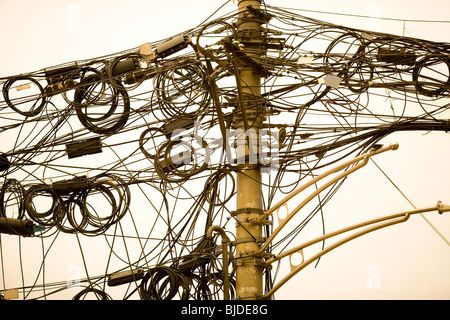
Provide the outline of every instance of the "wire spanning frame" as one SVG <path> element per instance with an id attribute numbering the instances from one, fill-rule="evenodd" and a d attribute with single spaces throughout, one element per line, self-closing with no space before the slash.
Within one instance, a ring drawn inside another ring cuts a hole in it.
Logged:
<path id="1" fill-rule="evenodd" d="M 227 230 L 232 229 L 235 191 L 234 171 L 240 163 L 238 141 L 243 133 L 233 127 L 237 114 L 244 110 L 236 67 L 245 66 L 258 70 L 263 78 L 263 95 L 255 102 L 264 108 L 267 122 L 255 146 L 256 162 L 264 174 L 265 208 L 269 209 L 278 198 L 290 193 L 300 184 L 330 167 L 378 148 L 382 139 L 396 131 L 449 131 L 448 104 L 450 77 L 450 44 L 343 27 L 266 5 L 259 15 L 264 26 L 261 38 L 253 39 L 235 31 L 236 11 L 168 39 L 152 42 L 153 56 L 135 48 L 97 58 L 71 62 L 19 75 L 0 78 L 2 97 L 0 104 L 0 135 L 3 145 L 0 161 L 2 183 L 0 193 L 0 217 L 32 220 L 36 227 L 29 249 L 43 254 L 23 265 L 24 272 L 32 274 L 31 278 L 4 280 L 4 293 L 10 288 L 18 288 L 22 299 L 84 298 L 89 294 L 98 299 L 220 299 L 234 296 L 234 258 L 231 244 L 228 259 L 221 259 L 222 249 L 215 237 L 206 237 L 207 230 L 214 225 Z M 338 181 L 322 200 L 322 205 L 311 212 L 283 238 L 264 247 L 264 253 L 271 257 L 280 254 L 276 249 L 291 244 L 309 221 L 337 191 L 342 181 Z M 62 275 L 51 268 L 52 252 L 63 245 L 67 252 L 80 252 L 79 256 L 65 256 L 68 266 L 78 266 L 76 278 L 61 282 Z M 2 235 L 1 250 L 16 243 L 18 237 Z M 273 286 L 271 271 L 267 268 L 265 291 L 270 293 Z M 229 291 L 224 295 L 224 269 L 229 270 Z M 261 58 L 255 59 L 242 52 L 242 45 L 252 50 Z M 117 284 L 111 286 L 111 276 L 126 274 Z M 271 221 L 265 227 L 265 237 L 271 237 Z"/>

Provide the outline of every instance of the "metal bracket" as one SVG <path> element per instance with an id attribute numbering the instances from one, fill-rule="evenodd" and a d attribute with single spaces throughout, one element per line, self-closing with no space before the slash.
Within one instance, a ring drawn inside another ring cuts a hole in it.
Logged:
<path id="1" fill-rule="evenodd" d="M 259 258 L 236 258 L 236 264 L 237 268 L 239 266 L 250 265 L 260 267 L 262 268 L 271 270 L 272 268 L 272 266 L 266 263 L 265 262 L 265 261 Z"/>
<path id="2" fill-rule="evenodd" d="M 240 220 L 236 219 L 237 220 L 237 224 L 245 223 L 249 223 L 257 225 L 272 225 L 273 221 L 267 218 L 265 219 L 252 219 L 248 218 Z M 241 208 L 234 211 L 231 211 L 231 216 L 236 217 L 240 215 L 240 214 L 251 213 L 255 213 L 262 214 L 264 211 L 262 209 L 254 208 Z"/>
<path id="3" fill-rule="evenodd" d="M 223 41 L 224 46 L 226 50 L 233 53 L 238 60 L 258 71 L 263 77 L 267 77 L 270 75 L 270 71 L 269 71 L 261 64 L 241 50 L 239 47 L 228 41 Z"/>
<path id="4" fill-rule="evenodd" d="M 244 19 L 255 19 L 259 20 L 262 24 L 266 24 L 267 23 L 271 20 L 273 16 L 270 14 L 259 8 L 256 8 L 249 4 L 246 8 L 246 12 L 243 14 L 245 15 Z"/>
<path id="5" fill-rule="evenodd" d="M 231 211 L 231 215 L 234 216 L 236 216 L 240 214 L 247 213 L 257 213 L 262 214 L 263 212 L 263 210 L 258 208 L 241 208 L 234 211 Z"/>

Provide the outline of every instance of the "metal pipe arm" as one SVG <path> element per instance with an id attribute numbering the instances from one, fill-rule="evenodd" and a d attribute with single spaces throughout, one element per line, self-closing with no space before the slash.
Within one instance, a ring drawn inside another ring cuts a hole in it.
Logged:
<path id="1" fill-rule="evenodd" d="M 371 225 L 374 225 L 357 232 L 342 239 L 320 251 L 291 270 L 291 272 L 275 285 L 264 297 L 266 299 L 273 295 L 278 289 L 299 272 L 316 260 L 327 253 L 344 244 L 359 237 L 374 231 L 390 226 L 407 221 L 411 215 L 418 214 L 426 212 L 437 211 L 441 214 L 450 211 L 450 206 L 438 202 L 436 206 L 429 207 L 407 211 L 371 220 L 353 225 L 327 234 L 316 238 L 299 245 L 265 261 L 265 263 L 269 265 L 303 249 L 314 244 L 329 238 L 360 228 Z"/>
<path id="2" fill-rule="evenodd" d="M 347 170 L 344 171 L 318 188 L 304 200 L 291 212 L 290 212 L 286 218 L 282 220 L 280 224 L 274 231 L 261 247 L 260 252 L 264 252 L 273 240 L 278 234 L 298 212 L 321 192 L 340 180 L 363 167 L 368 163 L 369 158 L 373 156 L 389 150 L 398 150 L 398 144 L 392 144 L 388 146 L 351 159 L 324 173 L 318 176 L 297 189 L 280 201 L 270 209 L 263 214 L 258 221 L 259 223 L 295 196 L 309 187 L 328 176 L 356 163 L 356 165 Z"/>
<path id="3" fill-rule="evenodd" d="M 228 261 L 228 245 L 230 242 L 230 240 L 226 233 L 220 226 L 214 225 L 209 228 L 208 228 L 206 236 L 208 240 L 212 240 L 213 236 L 213 232 L 218 232 L 221 236 L 222 241 L 222 245 L 223 273 L 224 296 L 224 300 L 228 300 L 230 299 L 229 294 L 229 284 Z"/>

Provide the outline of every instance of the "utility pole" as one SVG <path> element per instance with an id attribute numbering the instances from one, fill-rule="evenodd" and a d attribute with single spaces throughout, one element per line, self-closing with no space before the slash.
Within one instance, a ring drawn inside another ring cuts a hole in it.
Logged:
<path id="1" fill-rule="evenodd" d="M 255 255 L 259 251 L 263 225 L 251 222 L 259 217 L 262 213 L 262 198 L 261 171 L 257 159 L 258 148 L 254 148 L 259 142 L 259 136 L 263 121 L 264 114 L 263 105 L 261 101 L 261 73 L 250 64 L 238 60 L 237 75 L 239 94 L 237 105 L 241 110 L 234 119 L 235 128 L 246 133 L 238 139 L 238 150 L 245 150 L 244 155 L 238 151 L 238 159 L 245 159 L 244 163 L 238 164 L 236 183 L 237 198 L 235 215 L 236 221 L 236 299 L 255 300 L 263 295 L 263 269 L 260 263 L 260 257 Z M 243 53 L 257 62 L 261 55 L 261 48 L 257 45 L 249 43 L 261 37 L 261 21 L 258 15 L 261 4 L 261 0 L 238 0 L 238 13 L 237 30 L 239 42 L 243 45 Z"/>

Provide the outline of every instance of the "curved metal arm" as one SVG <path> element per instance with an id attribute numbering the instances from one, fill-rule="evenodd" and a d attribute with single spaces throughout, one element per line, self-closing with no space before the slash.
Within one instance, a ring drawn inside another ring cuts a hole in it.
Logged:
<path id="1" fill-rule="evenodd" d="M 224 296 L 224 300 L 229 300 L 229 285 L 228 262 L 228 245 L 230 242 L 230 240 L 226 233 L 220 226 L 215 225 L 210 227 L 207 231 L 207 232 L 206 236 L 208 240 L 212 240 L 212 235 L 214 231 L 220 233 L 222 240 L 222 250 L 223 268 L 223 272 Z"/>
<path id="2" fill-rule="evenodd" d="M 320 251 L 296 267 L 270 290 L 263 298 L 268 298 L 274 294 L 278 289 L 299 272 L 316 260 L 327 253 L 344 244 L 361 236 L 380 229 L 407 221 L 411 215 L 425 212 L 438 211 L 440 214 L 444 212 L 450 211 L 450 206 L 439 203 L 435 206 L 412 210 L 399 213 L 371 220 L 338 230 L 316 238 L 284 252 L 266 261 L 267 264 L 271 264 L 282 259 L 283 258 L 314 244 L 337 235 L 356 229 L 373 224 L 378 223 L 378 224 L 352 234 Z"/>
<path id="3" fill-rule="evenodd" d="M 341 170 L 355 163 L 358 164 L 338 175 L 317 189 L 298 205 L 279 225 L 261 247 L 260 252 L 264 252 L 269 245 L 277 235 L 284 227 L 301 209 L 321 192 L 336 182 L 342 179 L 366 165 L 368 162 L 369 158 L 373 156 L 389 150 L 398 150 L 398 144 L 393 144 L 357 157 L 341 164 L 318 176 L 295 190 L 272 207 L 259 217 L 257 223 L 260 223 L 275 211 L 295 196 L 309 187 L 328 176 Z"/>

